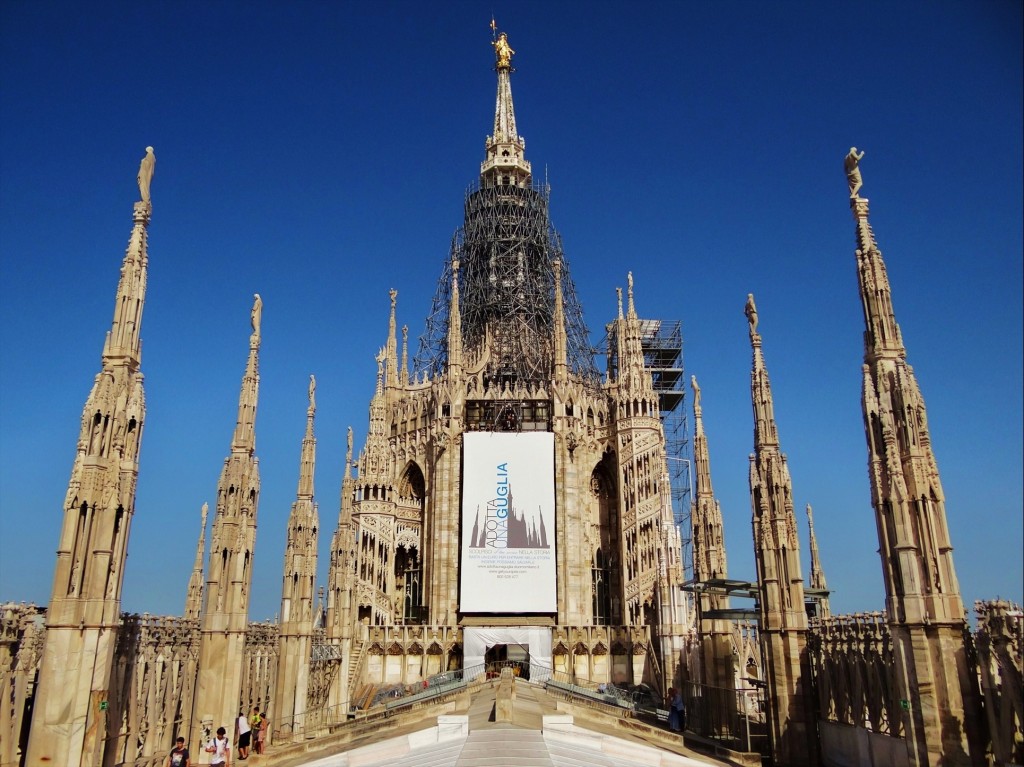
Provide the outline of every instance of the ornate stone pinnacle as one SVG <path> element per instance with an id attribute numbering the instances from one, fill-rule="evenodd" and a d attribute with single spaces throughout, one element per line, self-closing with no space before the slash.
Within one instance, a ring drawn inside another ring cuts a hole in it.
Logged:
<path id="1" fill-rule="evenodd" d="M 140 223 L 146 226 L 150 223 L 152 211 L 152 205 L 148 202 L 139 201 L 134 204 L 133 213 L 133 221 L 136 223 Z"/>

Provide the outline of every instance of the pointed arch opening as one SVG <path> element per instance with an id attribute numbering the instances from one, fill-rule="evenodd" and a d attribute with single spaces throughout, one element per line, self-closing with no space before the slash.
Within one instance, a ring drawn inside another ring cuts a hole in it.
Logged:
<path id="1" fill-rule="evenodd" d="M 426 610 L 423 605 L 423 582 L 422 563 L 418 547 L 402 545 L 396 550 L 395 563 L 395 584 L 398 598 L 396 602 L 402 605 L 402 623 L 409 625 L 418 625 L 426 622 Z"/>
<path id="2" fill-rule="evenodd" d="M 408 519 L 411 513 L 418 522 L 422 522 L 422 513 L 425 495 L 425 477 L 419 465 L 414 461 L 409 461 L 400 476 L 397 487 L 398 491 L 398 502 L 401 516 Z"/>
<path id="3" fill-rule="evenodd" d="M 409 461 L 399 478 L 397 498 L 397 511 L 398 521 L 395 556 L 393 562 L 393 574 L 396 593 L 394 603 L 400 612 L 400 621 L 406 624 L 421 624 L 426 622 L 427 616 L 423 584 L 424 580 L 423 567 L 424 552 L 423 523 L 426 483 L 422 470 L 415 461 Z"/>
<path id="4" fill-rule="evenodd" d="M 621 558 L 622 540 L 620 528 L 615 479 L 615 456 L 610 452 L 592 469 L 590 485 L 590 515 L 591 537 L 593 549 L 590 553 L 592 582 L 591 587 L 593 624 L 598 625 L 611 625 L 621 623 L 621 599 L 617 596 L 621 591 Z"/>

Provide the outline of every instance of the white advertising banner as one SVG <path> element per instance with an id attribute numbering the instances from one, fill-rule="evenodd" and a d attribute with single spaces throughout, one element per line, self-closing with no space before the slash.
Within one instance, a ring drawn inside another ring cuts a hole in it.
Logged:
<path id="1" fill-rule="evenodd" d="M 463 435 L 463 494 L 461 514 L 462 552 L 460 609 L 464 612 L 489 613 L 557 613 L 555 544 L 554 438 L 550 432 L 513 433 L 491 432 L 468 432 Z"/>

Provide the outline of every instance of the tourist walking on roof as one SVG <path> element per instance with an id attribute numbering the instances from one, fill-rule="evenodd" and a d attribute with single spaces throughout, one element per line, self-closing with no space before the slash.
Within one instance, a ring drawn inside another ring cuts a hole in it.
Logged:
<path id="1" fill-rule="evenodd" d="M 206 747 L 206 752 L 212 754 L 210 764 L 214 766 L 229 767 L 230 763 L 230 751 L 231 745 L 224 727 L 219 727 L 217 731 L 217 735 Z"/>
<path id="2" fill-rule="evenodd" d="M 175 747 L 171 750 L 165 763 L 166 767 L 191 767 L 189 751 L 186 746 L 184 737 L 177 736 Z"/>

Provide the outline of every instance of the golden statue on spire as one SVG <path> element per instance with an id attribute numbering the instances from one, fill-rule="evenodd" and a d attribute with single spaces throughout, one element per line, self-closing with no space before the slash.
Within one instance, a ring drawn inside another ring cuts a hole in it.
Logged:
<path id="1" fill-rule="evenodd" d="M 511 58 L 515 52 L 510 46 L 507 39 L 507 35 L 504 31 L 498 34 L 497 39 L 492 42 L 496 55 L 498 68 L 511 68 Z M 492 20 L 492 32 L 494 28 L 494 23 Z"/>

